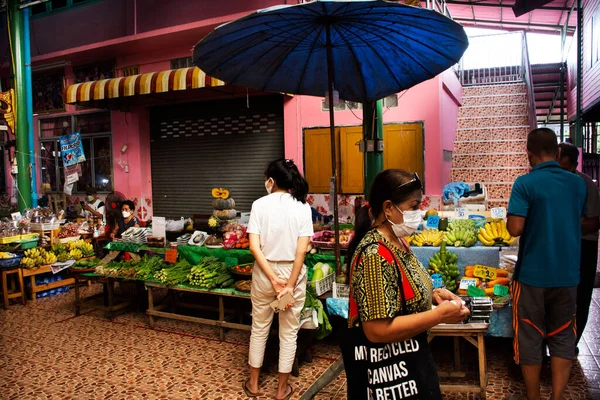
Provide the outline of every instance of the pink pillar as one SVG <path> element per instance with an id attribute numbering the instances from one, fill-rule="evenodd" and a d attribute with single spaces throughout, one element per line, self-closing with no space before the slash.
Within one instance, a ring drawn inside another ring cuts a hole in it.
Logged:
<path id="1" fill-rule="evenodd" d="M 285 95 L 284 102 L 284 135 L 285 157 L 288 158 L 293 159 L 301 172 L 303 172 L 303 142 L 300 109 L 300 103 L 301 97 L 297 96 L 291 97 Z"/>
<path id="2" fill-rule="evenodd" d="M 148 110 L 144 108 L 135 108 L 129 112 L 120 112 L 116 111 L 111 113 L 113 138 L 113 152 L 114 186 L 115 191 L 121 192 L 126 198 L 132 200 L 136 205 L 136 216 L 144 221 L 152 217 L 152 193 L 150 147 L 150 137 L 148 115 Z M 122 151 L 126 145 L 126 152 Z"/>

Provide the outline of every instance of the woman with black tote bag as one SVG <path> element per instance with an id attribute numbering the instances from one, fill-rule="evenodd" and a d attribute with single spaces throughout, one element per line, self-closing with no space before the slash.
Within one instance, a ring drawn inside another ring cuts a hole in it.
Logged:
<path id="1" fill-rule="evenodd" d="M 457 296 L 444 289 L 432 290 L 432 283 L 427 271 L 419 261 L 404 238 L 416 231 L 421 220 L 419 208 L 422 197 L 422 185 L 418 175 L 401 170 L 389 169 L 378 174 L 372 185 L 369 203 L 357 213 L 355 236 L 350 244 L 348 258 L 351 288 L 348 331 L 342 337 L 342 352 L 347 378 L 348 399 L 413 399 L 432 400 L 441 399 L 437 370 L 427 342 L 427 330 L 441 323 L 461 323 L 469 313 Z M 433 310 L 432 303 L 438 304 Z"/>

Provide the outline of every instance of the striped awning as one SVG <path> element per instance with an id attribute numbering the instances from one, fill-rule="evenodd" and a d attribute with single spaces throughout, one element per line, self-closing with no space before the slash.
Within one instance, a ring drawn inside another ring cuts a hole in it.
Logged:
<path id="1" fill-rule="evenodd" d="M 224 86 L 224 82 L 208 76 L 197 67 L 186 68 L 141 74 L 132 76 L 94 81 L 74 84 L 67 87 L 65 93 L 65 102 L 71 104 L 85 102 L 156 93 L 162 93 L 209 87 Z"/>

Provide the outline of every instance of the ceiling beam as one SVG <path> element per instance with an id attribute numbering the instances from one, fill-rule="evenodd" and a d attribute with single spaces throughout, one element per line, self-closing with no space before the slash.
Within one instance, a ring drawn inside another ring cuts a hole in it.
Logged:
<path id="1" fill-rule="evenodd" d="M 518 22 L 508 21 L 485 20 L 477 19 L 463 18 L 457 17 L 453 20 L 460 22 L 469 22 L 475 24 L 496 24 L 496 25 L 500 24 L 517 26 L 526 27 L 533 27 L 546 28 L 555 30 L 560 31 L 561 27 L 560 25 L 543 24 L 535 23 Z M 575 26 L 569 26 L 566 28 L 570 29 L 575 30 Z"/>
<path id="2" fill-rule="evenodd" d="M 488 3 L 483 3 L 476 1 L 471 1 L 469 0 L 465 1 L 457 0 L 446 0 L 447 5 L 448 4 L 462 5 L 469 6 L 485 7 L 506 8 L 512 8 L 515 4 L 505 3 L 500 4 Z M 539 10 L 560 11 L 569 11 L 570 7 L 545 6 L 538 8 Z"/>

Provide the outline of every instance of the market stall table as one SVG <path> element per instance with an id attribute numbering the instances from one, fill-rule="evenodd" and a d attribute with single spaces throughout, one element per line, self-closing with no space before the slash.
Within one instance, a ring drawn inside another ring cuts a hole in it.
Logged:
<path id="1" fill-rule="evenodd" d="M 72 278 L 68 278 L 58 281 L 45 284 L 36 284 L 35 276 L 43 274 L 52 272 L 50 265 L 46 265 L 31 269 L 25 268 L 21 268 L 22 272 L 22 277 L 25 278 L 29 277 L 30 281 L 30 286 L 29 291 L 31 295 L 31 301 L 34 302 L 36 301 L 36 294 L 40 292 L 74 284 L 75 280 Z"/>
<path id="2" fill-rule="evenodd" d="M 104 298 L 104 306 L 97 305 L 93 306 L 105 312 L 110 320 L 114 319 L 115 313 L 120 310 L 125 308 L 131 305 L 131 301 L 122 301 L 116 304 L 115 303 L 114 283 L 120 281 L 124 281 L 124 279 L 100 275 L 93 273 L 79 273 L 72 270 L 75 289 L 75 316 L 80 316 L 83 303 L 99 298 Z M 103 284 L 103 291 L 102 293 L 85 298 L 81 298 L 80 287 L 85 280 Z"/>
<path id="3" fill-rule="evenodd" d="M 485 399 L 488 380 L 487 367 L 485 348 L 485 340 L 484 336 L 488 328 L 488 324 L 477 323 L 471 324 L 441 324 L 436 326 L 431 329 L 427 340 L 429 341 L 438 336 L 454 337 L 454 366 L 455 370 L 451 372 L 438 372 L 440 377 L 466 377 L 465 373 L 461 371 L 460 342 L 461 337 L 470 343 L 478 349 L 479 379 L 479 385 L 469 385 L 465 384 L 457 385 L 441 385 L 442 390 L 447 391 L 472 392 L 480 392 L 480 399 Z"/>
<path id="4" fill-rule="evenodd" d="M 218 327 L 220 335 L 220 339 L 224 341 L 224 329 L 227 328 L 250 331 L 252 326 L 240 323 L 231 322 L 232 317 L 238 312 L 225 309 L 224 302 L 225 298 L 233 298 L 250 300 L 250 293 L 244 294 L 231 289 L 205 290 L 188 285 L 166 286 L 158 282 L 150 281 L 145 282 L 148 293 L 148 306 L 147 313 L 150 327 L 154 328 L 154 317 L 159 317 L 192 322 Z M 201 305 L 186 303 L 177 303 L 177 305 L 187 308 L 214 311 L 218 311 L 218 318 L 216 320 L 185 315 L 164 311 L 163 310 L 169 307 L 169 304 L 154 305 L 154 289 L 167 289 L 171 291 L 210 295 L 218 297 L 218 308 Z M 232 315 L 226 316 L 226 312 Z"/>

